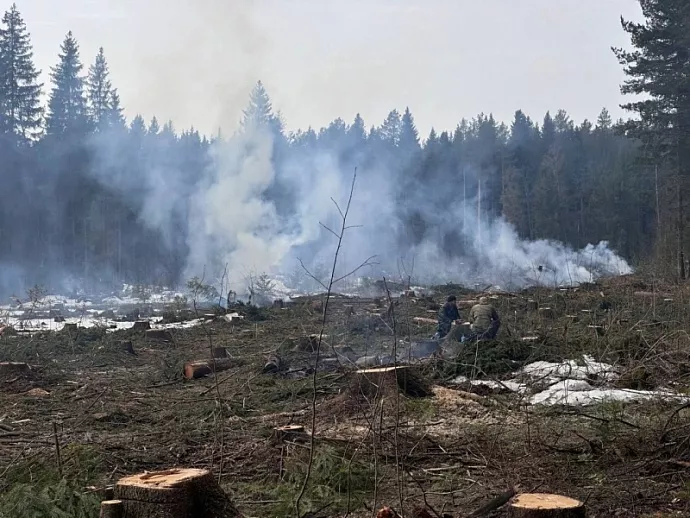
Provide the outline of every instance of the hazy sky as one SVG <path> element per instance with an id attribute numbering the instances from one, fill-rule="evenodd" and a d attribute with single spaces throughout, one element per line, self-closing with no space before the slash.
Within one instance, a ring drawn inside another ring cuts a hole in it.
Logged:
<path id="1" fill-rule="evenodd" d="M 255 0 L 16 0 L 31 33 L 37 65 L 47 74 L 56 61 L 60 43 L 69 29 L 78 38 L 84 63 L 91 64 L 99 46 L 103 46 L 110 65 L 113 84 L 119 89 L 128 118 L 139 112 L 148 120 L 154 113 L 161 120 L 173 119 L 178 130 L 192 125 L 207 133 L 221 125 L 231 131 L 237 124 L 249 90 L 258 78 L 263 80 L 276 108 L 281 110 L 290 128 L 320 126 L 339 116 L 349 121 L 360 111 L 368 126 L 380 123 L 391 108 L 411 108 L 421 132 L 426 135 L 432 125 L 438 130 L 452 129 L 461 118 L 491 112 L 500 120 L 509 121 L 518 107 L 537 120 L 548 110 L 566 109 L 575 120 L 594 119 L 604 105 L 617 117 L 621 115 L 619 85 L 624 76 L 609 47 L 629 45 L 620 25 L 620 15 L 637 20 L 642 16 L 636 0 Z"/>

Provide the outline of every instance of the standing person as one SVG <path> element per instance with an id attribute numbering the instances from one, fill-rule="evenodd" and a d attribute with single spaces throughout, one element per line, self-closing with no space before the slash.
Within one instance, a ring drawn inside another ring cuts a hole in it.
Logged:
<path id="1" fill-rule="evenodd" d="M 483 339 L 494 340 L 500 327 L 500 318 L 495 308 L 491 305 L 486 297 L 481 297 L 478 304 L 474 305 L 471 309 L 469 314 L 470 328 L 473 334 L 473 338 L 480 340 Z"/>
<path id="2" fill-rule="evenodd" d="M 436 334 L 434 335 L 434 339 L 442 339 L 450 332 L 453 322 L 459 320 L 460 316 L 457 306 L 457 301 L 456 296 L 452 295 L 447 298 L 446 303 L 440 308 L 438 316 L 438 326 Z"/>

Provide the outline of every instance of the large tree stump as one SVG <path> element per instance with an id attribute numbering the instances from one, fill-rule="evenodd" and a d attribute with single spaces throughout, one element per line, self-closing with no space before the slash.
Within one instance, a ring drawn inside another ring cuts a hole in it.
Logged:
<path id="1" fill-rule="evenodd" d="M 136 355 L 136 353 L 133 347 L 132 341 L 130 340 L 121 340 L 119 343 L 120 349 L 127 354 Z"/>
<path id="2" fill-rule="evenodd" d="M 139 474 L 120 479 L 115 486 L 115 497 L 122 501 L 124 511 L 121 518 L 230 518 L 241 517 L 241 515 L 221 488 L 209 471 L 197 469 L 172 469 L 167 471 Z"/>
<path id="3" fill-rule="evenodd" d="M 209 360 L 198 360 L 186 363 L 184 366 L 184 377 L 187 379 L 197 379 L 206 376 L 215 372 L 219 372 L 230 369 L 232 366 L 232 359 L 228 358 L 217 358 Z"/>
<path id="4" fill-rule="evenodd" d="M 17 362 L 0 362 L 0 377 L 11 377 L 19 375 L 25 375 L 30 373 L 31 369 L 29 365 L 25 363 Z"/>
<path id="5" fill-rule="evenodd" d="M 229 356 L 225 347 L 217 347 L 213 349 L 213 357 L 219 359 L 226 358 Z"/>
<path id="6" fill-rule="evenodd" d="M 123 518 L 124 507 L 121 500 L 109 500 L 101 502 L 100 513 L 99 518 Z"/>
<path id="7" fill-rule="evenodd" d="M 510 505 L 511 516 L 515 518 L 584 518 L 587 514 L 583 503 L 578 500 L 559 495 L 538 493 L 526 493 L 517 496 Z"/>
<path id="8" fill-rule="evenodd" d="M 368 399 L 378 396 L 388 396 L 395 393 L 399 393 L 411 397 L 425 397 L 432 394 L 431 390 L 418 374 L 410 366 L 394 366 L 390 367 L 378 367 L 355 370 L 352 388 L 357 396 L 363 396 Z"/>

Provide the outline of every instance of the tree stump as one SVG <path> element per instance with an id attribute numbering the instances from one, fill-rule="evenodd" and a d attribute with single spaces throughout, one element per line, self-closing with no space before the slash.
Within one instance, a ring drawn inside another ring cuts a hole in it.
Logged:
<path id="1" fill-rule="evenodd" d="M 277 299 L 273 301 L 273 308 L 282 309 L 286 306 L 284 306 L 284 301 L 281 299 Z"/>
<path id="2" fill-rule="evenodd" d="M 209 471 L 198 469 L 172 469 L 165 471 L 139 474 L 120 479 L 115 486 L 115 495 L 122 503 L 124 511 L 121 518 L 238 518 L 242 516 L 235 507 Z"/>
<path id="3" fill-rule="evenodd" d="M 587 514 L 583 503 L 577 500 L 567 497 L 559 495 L 538 493 L 527 493 L 516 496 L 510 505 L 511 516 L 515 518 L 584 518 Z"/>
<path id="4" fill-rule="evenodd" d="M 538 305 L 537 301 L 530 299 L 527 301 L 528 309 L 531 311 L 537 311 L 538 309 Z"/>
<path id="5" fill-rule="evenodd" d="M 56 323 L 64 323 L 65 321 L 65 317 L 63 316 L 56 316 L 53 318 L 53 322 Z"/>
<path id="6" fill-rule="evenodd" d="M 186 379 L 197 379 L 206 376 L 215 372 L 219 372 L 230 369 L 233 366 L 231 358 L 215 358 L 217 359 L 205 360 L 198 360 L 186 363 L 184 366 L 183 374 Z"/>
<path id="7" fill-rule="evenodd" d="M 306 440 L 309 436 L 302 425 L 289 425 L 281 427 L 275 428 L 274 427 L 270 442 L 274 445 L 281 443 L 285 441 Z"/>
<path id="8" fill-rule="evenodd" d="M 213 358 L 221 359 L 223 358 L 227 358 L 228 356 L 227 350 L 223 347 L 218 347 L 213 349 Z"/>
<path id="9" fill-rule="evenodd" d="M 350 316 L 354 315 L 354 307 L 351 305 L 345 305 L 344 308 L 345 312 L 345 316 L 349 317 Z"/>
<path id="10" fill-rule="evenodd" d="M 145 336 L 147 340 L 155 340 L 168 342 L 173 341 L 173 337 L 170 331 L 163 329 L 149 329 L 145 331 Z"/>
<path id="11" fill-rule="evenodd" d="M 315 312 L 319 313 L 323 313 L 324 309 L 324 301 L 320 300 L 315 300 L 311 302 L 311 309 Z"/>
<path id="12" fill-rule="evenodd" d="M 63 331 L 70 332 L 77 332 L 78 330 L 78 325 L 75 323 L 65 323 L 63 329 Z"/>
<path id="13" fill-rule="evenodd" d="M 143 331 L 150 330 L 151 326 L 149 321 L 135 321 L 133 327 L 131 328 L 135 331 Z"/>
<path id="14" fill-rule="evenodd" d="M 410 397 L 426 397 L 432 394 L 431 390 L 415 372 L 410 366 L 394 366 L 392 367 L 378 367 L 363 369 L 355 371 L 352 388 L 357 396 L 363 396 L 369 399 L 377 396 L 384 396 L 393 394 L 398 392 Z"/>
<path id="15" fill-rule="evenodd" d="M 124 508 L 123 504 L 121 500 L 109 500 L 101 502 L 100 513 L 99 518 L 123 518 Z"/>
<path id="16" fill-rule="evenodd" d="M 25 363 L 17 362 L 0 362 L 0 377 L 7 377 L 20 375 L 24 375 L 30 373 L 31 369 L 29 365 Z"/>
<path id="17" fill-rule="evenodd" d="M 119 343 L 120 347 L 122 351 L 128 354 L 135 355 L 136 353 L 133 347 L 132 341 L 128 340 L 121 340 Z"/>

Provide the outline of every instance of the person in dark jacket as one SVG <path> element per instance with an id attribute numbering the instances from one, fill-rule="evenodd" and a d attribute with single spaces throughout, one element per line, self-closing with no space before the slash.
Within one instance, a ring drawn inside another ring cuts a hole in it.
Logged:
<path id="1" fill-rule="evenodd" d="M 459 320 L 460 316 L 457 306 L 457 300 L 455 296 L 451 295 L 447 299 L 446 303 L 440 308 L 438 316 L 438 326 L 436 334 L 434 336 L 435 339 L 442 339 L 450 332 L 453 322 Z"/>

